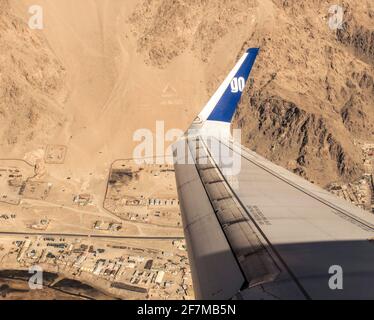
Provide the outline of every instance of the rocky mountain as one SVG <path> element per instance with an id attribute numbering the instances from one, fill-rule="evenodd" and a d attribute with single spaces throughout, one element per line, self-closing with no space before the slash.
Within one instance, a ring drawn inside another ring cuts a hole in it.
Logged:
<path id="1" fill-rule="evenodd" d="M 330 8 L 336 2 L 317 0 L 133 0 L 129 1 L 83 0 L 78 3 L 68 0 L 58 2 L 42 0 L 50 27 L 44 32 L 31 32 L 25 23 L 14 16 L 5 0 L 1 0 L 0 26 L 1 70 L 0 103 L 0 144 L 2 153 L 17 144 L 29 145 L 48 141 L 45 136 L 62 129 L 66 117 L 70 116 L 75 119 L 67 134 L 79 160 L 87 154 L 86 159 L 91 159 L 91 153 L 103 150 L 120 150 L 118 143 L 132 139 L 133 132 L 139 127 L 150 128 L 156 120 L 165 119 L 175 127 L 186 128 L 244 50 L 253 46 L 262 48 L 252 74 L 253 82 L 247 87 L 232 127 L 242 128 L 242 142 L 251 149 L 294 172 L 324 187 L 334 182 L 344 183 L 357 181 L 367 170 L 363 160 L 361 144 L 374 142 L 374 5 L 371 0 L 344 0 L 339 4 L 343 9 L 343 19 L 340 29 L 330 29 L 329 22 L 331 17 Z M 169 110 L 155 106 L 145 113 L 144 109 L 162 98 L 162 92 L 172 83 L 179 95 L 177 100 L 188 102 L 183 109 Z M 31 1 L 21 0 L 19 7 L 25 12 Z M 70 88 L 69 97 L 66 104 L 66 86 Z M 123 157 L 118 151 L 116 157 Z M 66 76 L 70 82 L 66 85 Z"/>
<path id="2" fill-rule="evenodd" d="M 364 174 L 362 152 L 354 142 L 358 139 L 372 142 L 374 138 L 374 107 L 373 58 L 372 54 L 374 47 L 373 37 L 374 25 L 372 6 L 369 1 L 350 1 L 343 4 L 344 12 L 343 28 L 336 31 L 327 28 L 328 7 L 324 1 L 274 1 L 277 20 L 275 28 L 261 39 L 262 51 L 257 67 L 254 85 L 248 92 L 237 114 L 236 125 L 242 129 L 244 142 L 251 148 L 280 164 L 310 180 L 325 186 L 333 181 L 353 181 Z"/>
<path id="3" fill-rule="evenodd" d="M 27 24 L 19 18 L 15 16 L 10 7 L 8 0 L 0 0 L 0 143 L 1 151 L 0 158 L 6 157 L 6 153 L 27 143 L 29 148 L 35 143 L 45 140 L 46 136 L 53 135 L 64 122 L 65 116 L 61 105 L 65 96 L 64 85 L 65 71 L 49 47 L 43 36 L 31 31 Z"/>
<path id="4" fill-rule="evenodd" d="M 373 81 L 374 21 L 374 4 L 370 1 L 346 1 L 341 4 L 344 11 L 342 28 L 335 30 L 329 28 L 329 9 L 333 2 L 316 0 L 310 1 L 277 0 L 253 1 L 207 1 L 201 0 L 185 1 L 181 0 L 169 1 L 143 1 L 130 19 L 136 29 L 138 52 L 143 53 L 147 62 L 161 68 L 184 52 L 189 51 L 206 63 L 213 63 L 210 58 L 214 52 L 231 48 L 233 43 L 239 45 L 237 56 L 249 46 L 258 46 L 262 49 L 253 74 L 253 86 L 247 90 L 236 116 L 234 126 L 242 129 L 242 139 L 245 145 L 277 163 L 323 186 L 335 181 L 353 181 L 364 173 L 361 151 L 354 143 L 355 139 L 374 140 L 374 85 Z M 212 92 L 222 78 L 220 73 L 215 81 L 208 82 L 208 93 Z"/>

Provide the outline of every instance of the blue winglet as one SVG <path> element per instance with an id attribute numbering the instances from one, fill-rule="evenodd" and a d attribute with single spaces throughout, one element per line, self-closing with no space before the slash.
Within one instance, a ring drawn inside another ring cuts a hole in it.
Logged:
<path id="1" fill-rule="evenodd" d="M 230 123 L 232 119 L 242 95 L 244 89 L 257 56 L 259 52 L 259 48 L 252 48 L 247 51 L 248 54 L 227 88 L 215 107 L 210 115 L 207 120 L 216 121 L 226 122 Z"/>

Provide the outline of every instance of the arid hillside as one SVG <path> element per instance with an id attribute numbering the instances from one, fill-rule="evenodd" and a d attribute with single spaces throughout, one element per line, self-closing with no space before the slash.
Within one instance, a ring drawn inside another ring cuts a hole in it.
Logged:
<path id="1" fill-rule="evenodd" d="M 32 147 L 35 143 L 43 141 L 47 136 L 53 136 L 62 128 L 67 116 L 64 112 L 63 104 L 65 96 L 64 83 L 65 72 L 64 68 L 50 49 L 48 44 L 42 36 L 32 32 L 24 22 L 12 13 L 7 0 L 0 0 L 0 117 L 0 158 L 6 157 L 7 153 L 15 148 Z"/>
<path id="2" fill-rule="evenodd" d="M 236 117 L 234 126 L 242 129 L 242 139 L 245 145 L 281 165 L 323 186 L 335 181 L 354 181 L 364 173 L 361 148 L 354 141 L 360 139 L 369 142 L 374 140 L 374 84 L 373 80 L 374 20 L 373 4 L 369 1 L 346 1 L 341 4 L 344 9 L 343 29 L 334 30 L 329 27 L 329 9 L 334 1 L 288 1 L 282 0 L 248 1 L 167 1 L 142 1 L 130 18 L 137 41 L 138 52 L 143 54 L 147 63 L 162 68 L 185 52 L 190 52 L 206 64 L 207 72 L 211 77 L 206 82 L 207 92 L 211 94 L 225 73 L 222 66 L 227 70 L 227 57 L 239 56 L 246 47 L 258 46 L 262 49 L 253 74 L 253 86 L 247 90 Z"/>
<path id="3" fill-rule="evenodd" d="M 245 49 L 254 46 L 262 48 L 252 74 L 253 81 L 247 89 L 235 118 L 234 127 L 242 128 L 242 143 L 260 154 L 315 183 L 325 186 L 333 182 L 354 182 L 365 173 L 360 142 L 374 142 L 374 5 L 372 1 L 351 0 L 340 3 L 344 10 L 343 29 L 334 31 L 329 28 L 329 8 L 335 1 L 249 0 L 133 0 L 129 1 L 111 0 L 41 0 L 45 15 L 45 30 L 36 32 L 27 28 L 27 8 L 34 2 L 30 0 L 10 1 L 11 9 L 5 0 L 0 0 L 0 42 L 1 50 L 0 151 L 2 155 L 11 150 L 13 154 L 22 158 L 25 152 L 52 142 L 66 145 L 68 149 L 67 165 L 75 169 L 81 166 L 108 166 L 114 159 L 130 157 L 134 146 L 133 133 L 142 127 L 154 131 L 156 120 L 164 120 L 166 128 L 186 129 L 193 119 Z"/>
<path id="4" fill-rule="evenodd" d="M 324 186 L 333 181 L 352 181 L 363 174 L 362 151 L 355 144 L 355 140 L 374 141 L 374 61 L 373 57 L 374 43 L 374 15 L 369 1 L 348 1 L 343 5 L 346 11 L 342 30 L 332 31 L 328 26 L 328 5 L 323 1 L 274 1 L 273 6 L 275 13 L 277 27 L 270 30 L 259 39 L 262 51 L 254 75 L 254 86 L 248 90 L 236 117 L 236 125 L 243 129 L 244 144 L 270 159 L 303 176 Z"/>

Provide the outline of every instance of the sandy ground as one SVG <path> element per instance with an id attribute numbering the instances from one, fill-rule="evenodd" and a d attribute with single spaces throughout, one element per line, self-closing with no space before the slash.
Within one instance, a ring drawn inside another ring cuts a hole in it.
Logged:
<path id="1" fill-rule="evenodd" d="M 52 219 L 50 231 L 89 232 L 96 219 L 118 219 L 102 208 L 110 169 L 115 160 L 132 158 L 136 143 L 132 137 L 139 128 L 156 132 L 156 121 L 164 121 L 164 130 L 175 128 L 185 131 L 245 48 L 261 46 L 261 52 L 252 74 L 253 86 L 245 92 L 233 125 L 242 128 L 242 140 L 245 145 L 278 164 L 322 186 L 335 181 L 352 182 L 364 173 L 362 151 L 354 141 L 374 142 L 374 105 L 374 8 L 370 1 L 352 0 L 340 3 L 345 7 L 345 29 L 339 33 L 328 29 L 328 7 L 335 2 L 292 2 L 277 0 L 234 0 L 230 1 L 178 0 L 174 1 L 156 0 L 38 0 L 44 11 L 44 29 L 40 31 L 27 28 L 28 8 L 36 2 L 32 0 L 0 0 L 0 48 L 3 54 L 0 60 L 0 79 L 4 84 L 0 89 L 0 165 L 6 165 L 1 159 L 24 159 L 37 169 L 27 175 L 53 183 L 51 194 L 46 201 L 28 199 L 14 209 L 20 222 L 2 221 L 0 231 L 15 229 L 26 230 L 26 225 L 48 216 Z M 123 235 L 182 235 L 182 229 L 156 227 L 126 222 Z M 59 145 L 67 149 L 61 164 L 43 164 L 47 145 Z M 94 195 L 94 208 L 78 208 L 71 205 L 72 195 L 85 192 Z M 1 205 L 0 209 L 9 211 L 9 206 Z"/>
<path id="2" fill-rule="evenodd" d="M 198 108 L 198 104 L 193 101 L 199 98 L 199 84 L 195 79 L 202 78 L 198 61 L 193 61 L 188 53 L 163 71 L 146 65 L 142 57 L 136 51 L 133 38 L 126 21 L 137 1 L 103 1 L 84 0 L 79 2 L 67 0 L 59 2 L 45 0 L 40 2 L 45 11 L 45 28 L 43 32 L 54 52 L 67 70 L 68 78 L 69 96 L 65 104 L 66 112 L 72 116 L 72 120 L 68 127 L 53 142 L 68 145 L 69 151 L 66 164 L 98 171 L 96 166 L 107 168 L 113 159 L 131 157 L 133 148 L 132 137 L 135 130 L 143 128 L 154 129 L 156 120 L 165 120 L 166 127 L 185 128 Z M 164 91 L 170 84 L 184 103 L 180 106 L 172 106 L 161 107 Z M 12 2 L 20 14 L 24 13 L 32 1 Z M 196 105 L 194 110 L 188 107 Z M 103 152 L 101 159 L 99 152 Z M 173 120 L 178 116 L 178 121 Z"/>
<path id="3" fill-rule="evenodd" d="M 254 90 L 245 93 L 235 125 L 243 128 L 243 142 L 257 152 L 323 186 L 337 180 L 354 180 L 363 173 L 359 151 L 354 145 L 354 138 L 361 138 L 370 141 L 374 116 L 370 107 L 373 103 L 372 84 L 373 74 L 371 33 L 374 29 L 372 5 L 367 1 L 342 4 L 346 10 L 346 33 L 337 34 L 328 28 L 328 8 L 334 2 L 304 4 L 300 3 L 286 3 L 277 0 L 213 1 L 207 3 L 201 0 L 184 1 L 104 0 L 59 1 L 43 0 L 38 2 L 44 8 L 45 26 L 42 31 L 33 31 L 28 36 L 38 35 L 46 40 L 51 56 L 56 58 L 64 70 L 64 90 L 58 91 L 59 119 L 67 118 L 62 125 L 47 133 L 39 129 L 26 141 L 20 139 L 7 154 L 21 159 L 26 153 L 50 144 L 66 145 L 68 149 L 65 165 L 52 170 L 56 177 L 72 176 L 92 181 L 100 194 L 104 186 L 87 176 L 94 171 L 99 180 L 108 173 L 108 169 L 114 160 L 132 157 L 134 146 L 133 135 L 136 130 L 144 128 L 154 132 L 157 119 L 165 121 L 165 129 L 176 128 L 185 130 L 230 69 L 241 52 L 252 46 L 260 46 L 262 50 L 252 75 L 255 79 Z M 32 0 L 10 1 L 12 9 L 26 22 Z M 294 104 L 301 114 L 294 124 L 288 116 Z M 278 109 L 269 113 L 265 107 L 265 115 L 261 111 L 267 104 Z M 307 126 L 307 131 L 302 131 L 304 121 Z M 275 124 L 268 128 L 267 121 Z M 319 168 L 325 166 L 323 175 Z"/>
<path id="4" fill-rule="evenodd" d="M 65 203 L 62 188 L 69 188 L 77 192 L 86 192 L 94 195 L 99 212 L 94 213 L 92 218 L 109 215 L 100 208 L 103 202 L 110 168 L 114 160 L 132 158 L 134 148 L 140 143 L 134 141 L 133 136 L 138 129 L 156 132 L 156 121 L 164 121 L 164 132 L 170 129 L 186 130 L 216 87 L 232 67 L 241 51 L 249 32 L 253 33 L 259 25 L 267 30 L 274 27 L 271 23 L 272 7 L 266 2 L 257 7 L 254 1 L 248 0 L 241 4 L 237 2 L 218 9 L 224 28 L 217 24 L 216 4 L 201 10 L 201 1 L 195 1 L 188 6 L 160 7 L 159 0 L 148 6 L 144 1 L 96 0 L 65 1 L 41 0 L 38 4 L 44 8 L 44 29 L 29 31 L 21 37 L 39 37 L 45 40 L 46 56 L 57 60 L 56 64 L 47 67 L 53 71 L 60 65 L 64 71 L 63 84 L 63 88 L 55 90 L 48 95 L 58 106 L 62 125 L 46 131 L 35 128 L 31 139 L 25 140 L 19 138 L 11 148 L 1 147 L 7 158 L 26 159 L 32 164 L 43 157 L 47 145 L 60 145 L 66 147 L 66 155 L 62 164 L 43 164 L 43 180 L 55 181 L 48 202 L 27 204 L 41 210 L 51 204 L 51 215 L 58 205 Z M 26 23 L 29 17 L 28 8 L 35 3 L 31 0 L 9 1 L 12 11 Z M 207 26 L 202 22 L 200 26 L 191 24 L 195 15 L 197 19 L 206 20 Z M 41 112 L 39 123 L 40 127 L 49 122 L 42 117 L 46 112 Z M 80 214 L 80 222 L 86 216 L 85 221 L 92 221 L 88 214 Z M 137 233 L 135 226 L 129 226 L 128 232 Z M 168 43 L 180 35 L 183 41 Z M 234 20 L 230 21 L 235 12 L 239 13 Z M 66 207 L 65 211 L 74 214 L 70 209 Z M 228 32 L 231 27 L 235 29 L 233 33 Z M 61 225 L 71 225 L 75 223 L 69 222 Z M 30 64 L 35 57 L 30 55 Z M 31 97 L 34 98 L 33 92 L 29 90 Z M 27 57 L 21 57 L 28 63 Z M 28 72 L 36 72 L 37 68 Z"/>

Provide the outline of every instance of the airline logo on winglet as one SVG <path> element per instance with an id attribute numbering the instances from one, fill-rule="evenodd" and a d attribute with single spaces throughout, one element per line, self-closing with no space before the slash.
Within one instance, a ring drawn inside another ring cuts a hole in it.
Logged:
<path id="1" fill-rule="evenodd" d="M 231 82 L 231 93 L 234 93 L 243 92 L 246 82 L 244 78 L 242 77 L 238 77 L 240 78 L 235 77 Z"/>
<path id="2" fill-rule="evenodd" d="M 212 121 L 226 122 L 230 123 L 240 100 L 251 71 L 259 51 L 259 48 L 252 48 L 247 51 L 239 61 L 219 89 L 206 106 L 206 108 L 211 110 L 207 120 Z M 213 108 L 212 103 L 216 103 Z"/>

